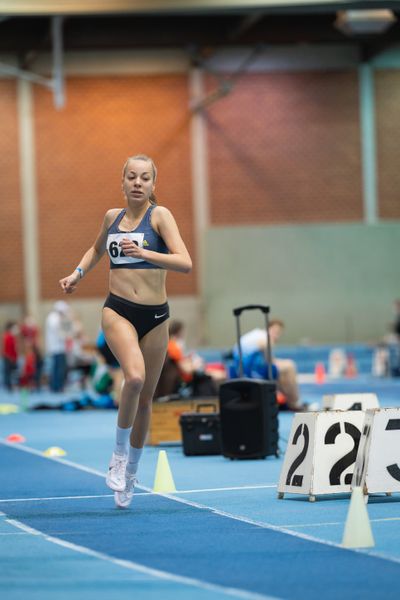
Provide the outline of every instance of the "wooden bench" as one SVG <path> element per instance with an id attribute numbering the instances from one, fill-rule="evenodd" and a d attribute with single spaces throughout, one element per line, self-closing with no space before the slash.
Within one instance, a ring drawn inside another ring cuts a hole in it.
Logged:
<path id="1" fill-rule="evenodd" d="M 182 439 L 179 421 L 180 415 L 185 412 L 197 412 L 199 405 L 212 405 L 203 408 L 201 412 L 219 412 L 219 401 L 217 397 L 206 397 L 208 398 L 185 399 L 166 402 L 159 402 L 155 401 L 153 404 L 152 416 L 149 433 L 147 441 L 147 445 L 158 445 L 164 443 L 172 442 L 181 443 Z"/>

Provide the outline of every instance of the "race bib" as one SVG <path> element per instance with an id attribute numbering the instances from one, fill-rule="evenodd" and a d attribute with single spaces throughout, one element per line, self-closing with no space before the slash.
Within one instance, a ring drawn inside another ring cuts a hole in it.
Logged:
<path id="1" fill-rule="evenodd" d="M 122 232 L 124 233 L 109 234 L 107 238 L 107 251 L 113 264 L 130 264 L 139 262 L 143 262 L 143 259 L 130 257 L 126 256 L 123 252 L 120 243 L 124 238 L 132 241 L 142 248 L 143 247 L 144 233 L 138 233 Z"/>

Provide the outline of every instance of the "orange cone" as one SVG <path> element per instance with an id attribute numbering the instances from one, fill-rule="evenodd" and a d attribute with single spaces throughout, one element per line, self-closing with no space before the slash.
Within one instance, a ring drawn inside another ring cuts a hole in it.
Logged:
<path id="1" fill-rule="evenodd" d="M 277 404 L 280 406 L 284 406 L 286 403 L 286 398 L 284 394 L 282 392 L 278 391 L 276 392 Z"/>
<path id="2" fill-rule="evenodd" d="M 11 443 L 22 443 L 26 441 L 26 438 L 22 435 L 18 433 L 13 433 L 15 434 L 11 434 L 6 437 L 6 441 L 10 442 Z"/>
<path id="3" fill-rule="evenodd" d="M 326 374 L 324 365 L 322 362 L 318 362 L 315 367 L 315 382 L 318 384 L 323 384 L 325 381 Z"/>
<path id="4" fill-rule="evenodd" d="M 345 375 L 347 378 L 351 378 L 356 377 L 358 373 L 356 363 L 353 355 L 348 353 L 347 358 L 346 367 L 345 371 Z"/>

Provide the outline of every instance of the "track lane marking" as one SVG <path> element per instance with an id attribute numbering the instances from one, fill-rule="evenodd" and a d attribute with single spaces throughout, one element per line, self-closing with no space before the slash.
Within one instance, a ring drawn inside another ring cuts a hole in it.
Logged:
<path id="1" fill-rule="evenodd" d="M 54 536 L 50 536 L 41 531 L 27 526 L 18 520 L 8 519 L 7 522 L 26 533 L 41 537 L 49 542 L 88 556 L 115 564 L 127 569 L 161 579 L 209 591 L 221 593 L 245 600 L 280 600 L 276 597 L 268 596 L 235 588 L 226 587 L 216 584 L 212 584 L 202 580 L 178 575 L 165 571 L 148 567 L 135 562 L 122 559 L 118 559 L 105 553 L 99 552 L 77 544 L 63 540 Z"/>
<path id="2" fill-rule="evenodd" d="M 2 499 L 0 499 L 0 504 L 4 503 L 17 502 L 45 501 L 56 500 L 85 499 L 91 499 L 113 497 L 113 494 L 98 494 L 96 495 L 87 495 L 65 496 L 41 497 Z M 232 487 L 212 488 L 208 488 L 185 490 L 180 490 L 173 493 L 175 494 L 204 493 L 207 492 L 238 491 L 244 490 L 261 489 L 275 488 L 277 485 L 257 485 L 253 486 L 240 486 Z M 152 490 L 143 492 L 139 495 L 160 495 Z M 143 489 L 139 483 L 136 487 Z"/>
<path id="3" fill-rule="evenodd" d="M 7 499 L 1 499 L 0 504 L 23 502 L 45 501 L 64 500 L 90 499 L 114 497 L 114 494 L 100 494 L 96 495 L 66 496 L 44 497 L 21 498 Z"/>
<path id="4" fill-rule="evenodd" d="M 311 535 L 295 531 L 283 526 L 278 526 L 244 517 L 216 509 L 210 506 L 190 501 L 176 496 L 177 495 L 162 493 L 156 493 L 146 486 L 138 485 L 137 487 L 146 491 L 201 510 L 205 510 L 224 517 L 265 529 L 286 534 L 293 537 L 302 539 L 319 544 L 336 548 L 346 552 L 351 552 L 365 555 L 398 564 L 400 564 L 400 558 L 388 556 L 387 555 L 356 548 L 345 548 L 340 544 L 326 540 L 322 540 Z M 45 460 L 49 460 L 70 466 L 79 470 L 103 477 L 107 476 L 102 472 L 68 460 L 56 457 L 45 457 L 42 452 L 27 446 L 17 445 L 0 440 L 0 443 L 12 448 L 40 456 Z"/>
<path id="5" fill-rule="evenodd" d="M 331 522 L 313 523 L 286 525 L 282 525 L 282 527 L 295 528 L 310 527 L 329 526 L 336 525 L 340 525 L 344 526 L 345 520 L 340 522 Z M 388 517 L 386 518 L 370 518 L 369 521 L 372 522 L 399 521 L 400 517 Z"/>

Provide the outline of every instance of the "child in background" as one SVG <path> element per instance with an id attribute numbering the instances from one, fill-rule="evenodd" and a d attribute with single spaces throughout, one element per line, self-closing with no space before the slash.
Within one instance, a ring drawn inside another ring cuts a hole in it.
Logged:
<path id="1" fill-rule="evenodd" d="M 14 321 L 8 321 L 5 326 L 2 341 L 3 373 L 5 386 L 8 391 L 12 391 L 14 386 L 14 380 L 13 382 L 14 374 L 17 370 L 18 352 L 18 339 L 19 329 L 17 323 Z"/>
<path id="2" fill-rule="evenodd" d="M 43 367 L 43 357 L 40 348 L 40 331 L 35 319 L 30 315 L 26 315 L 23 320 L 20 327 L 21 338 L 23 345 L 24 360 L 21 377 L 20 385 L 28 385 L 29 381 L 29 387 L 33 387 L 39 391 L 41 387 L 41 383 Z"/>

